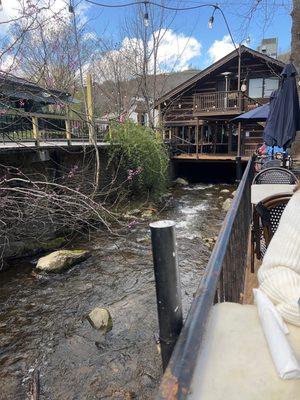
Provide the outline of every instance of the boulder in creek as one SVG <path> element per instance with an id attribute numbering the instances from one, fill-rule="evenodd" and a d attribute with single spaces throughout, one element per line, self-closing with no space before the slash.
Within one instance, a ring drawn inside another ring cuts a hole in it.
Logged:
<path id="1" fill-rule="evenodd" d="M 230 190 L 228 189 L 223 189 L 219 192 L 225 194 L 230 193 Z"/>
<path id="2" fill-rule="evenodd" d="M 89 251 L 83 250 L 58 250 L 47 255 L 39 259 L 36 268 L 43 271 L 48 272 L 61 272 L 87 259 L 90 255 Z"/>
<path id="3" fill-rule="evenodd" d="M 186 179 L 179 177 L 174 181 L 175 184 L 183 186 L 188 186 L 189 183 L 188 182 Z"/>
<path id="4" fill-rule="evenodd" d="M 110 313 L 108 309 L 99 307 L 95 307 L 87 316 L 87 318 L 90 323 L 95 329 L 100 330 L 107 332 L 111 330 L 113 326 L 113 321 Z"/>
<path id="5" fill-rule="evenodd" d="M 232 199 L 231 198 L 227 198 L 224 202 L 222 206 L 222 208 L 224 211 L 228 211 L 230 208 L 232 203 Z"/>

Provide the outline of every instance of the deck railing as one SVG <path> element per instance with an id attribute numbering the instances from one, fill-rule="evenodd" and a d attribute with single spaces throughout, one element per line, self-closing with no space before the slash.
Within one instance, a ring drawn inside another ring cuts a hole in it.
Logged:
<path id="1" fill-rule="evenodd" d="M 242 111 L 242 93 L 238 91 L 216 91 L 218 92 L 203 93 L 194 95 L 194 104 L 193 109 L 195 114 L 201 112 L 205 112 L 209 113 L 216 112 L 237 111 L 238 112 Z"/>
<path id="2" fill-rule="evenodd" d="M 66 115 L 47 114 L 22 112 L 8 110 L 0 113 L 0 143 L 35 142 L 37 145 L 42 142 L 66 142 L 69 144 L 81 141 L 90 141 L 89 123 L 84 119 L 70 117 Z M 97 142 L 104 140 L 105 134 L 108 128 L 107 122 L 97 120 L 94 124 L 94 138 Z"/>
<path id="3" fill-rule="evenodd" d="M 213 304 L 218 301 L 240 302 L 244 287 L 244 281 L 247 258 L 248 241 L 251 219 L 251 207 L 250 192 L 251 184 L 254 174 L 253 160 L 250 159 L 245 170 L 243 177 L 239 185 L 231 207 L 226 216 L 210 259 L 206 268 L 206 272 L 197 291 L 186 320 L 163 378 L 157 398 L 161 400 L 182 400 L 187 398 L 189 392 L 198 352 L 200 350 L 210 310 Z"/>

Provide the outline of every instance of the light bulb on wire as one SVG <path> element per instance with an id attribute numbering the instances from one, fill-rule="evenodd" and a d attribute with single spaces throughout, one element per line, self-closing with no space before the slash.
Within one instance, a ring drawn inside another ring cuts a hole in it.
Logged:
<path id="1" fill-rule="evenodd" d="M 214 16 L 212 15 L 209 20 L 208 23 L 208 28 L 211 29 L 213 28 L 214 18 Z"/>
<path id="2" fill-rule="evenodd" d="M 144 26 L 147 27 L 149 26 L 149 16 L 147 11 L 144 15 Z"/>

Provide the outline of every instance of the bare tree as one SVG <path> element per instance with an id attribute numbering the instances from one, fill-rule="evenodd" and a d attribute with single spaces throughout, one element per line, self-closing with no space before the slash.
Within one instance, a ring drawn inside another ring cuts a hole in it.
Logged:
<path id="1" fill-rule="evenodd" d="M 46 88 L 57 88 L 73 94 L 78 88 L 78 80 L 79 60 L 77 47 L 75 40 L 73 28 L 70 22 L 63 19 L 59 19 L 56 24 L 52 24 L 45 29 L 41 23 L 35 31 L 27 31 L 24 35 L 24 45 L 20 48 L 18 56 L 19 62 L 19 67 L 26 78 L 40 84 Z M 83 64 L 90 62 L 94 51 L 94 40 L 86 32 L 84 26 L 81 26 L 78 31 L 81 41 L 80 56 Z M 15 27 L 15 36 L 18 36 L 21 28 L 18 26 Z"/>

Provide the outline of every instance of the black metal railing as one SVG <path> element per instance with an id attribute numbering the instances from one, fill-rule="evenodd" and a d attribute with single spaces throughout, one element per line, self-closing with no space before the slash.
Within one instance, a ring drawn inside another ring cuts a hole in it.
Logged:
<path id="1" fill-rule="evenodd" d="M 231 206 L 224 221 L 215 246 L 208 263 L 205 274 L 197 291 L 186 320 L 165 373 L 163 377 L 157 398 L 161 400 L 171 399 L 182 400 L 187 398 L 189 392 L 199 350 L 200 350 L 210 310 L 215 301 L 220 301 L 240 302 L 244 287 L 244 282 L 247 260 L 248 241 L 251 221 L 251 203 L 250 194 L 251 184 L 254 174 L 253 160 L 250 159 L 244 173 Z"/>

